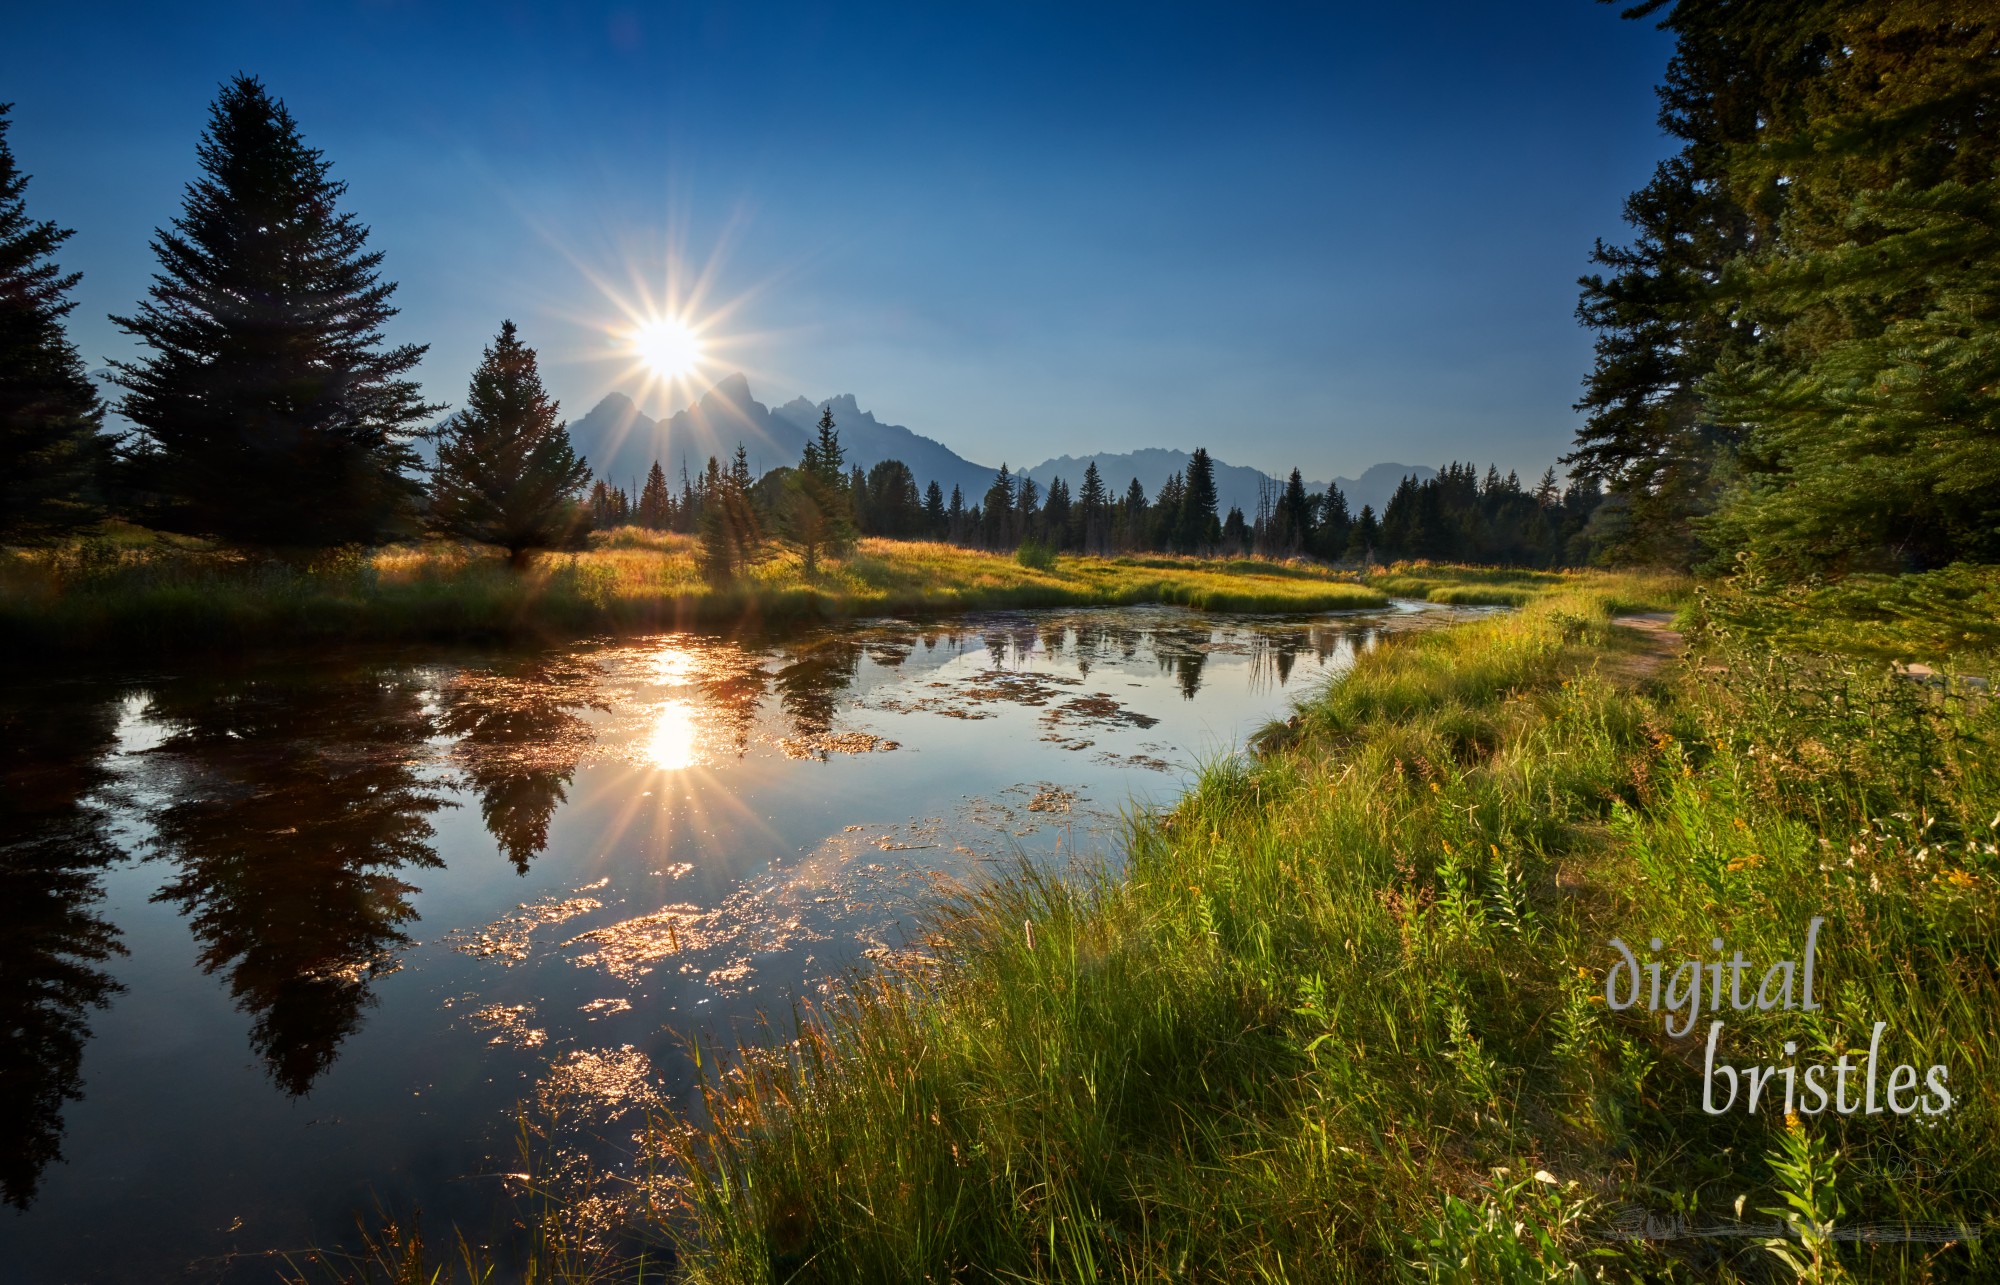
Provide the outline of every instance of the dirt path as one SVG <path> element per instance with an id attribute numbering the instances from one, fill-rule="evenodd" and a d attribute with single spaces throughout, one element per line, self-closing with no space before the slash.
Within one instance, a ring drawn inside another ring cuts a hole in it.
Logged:
<path id="1" fill-rule="evenodd" d="M 1683 645 L 1683 635 L 1671 627 L 1672 613 L 1655 612 L 1631 614 L 1613 617 L 1611 623 L 1632 632 L 1637 649 L 1620 657 L 1615 671 L 1632 682 L 1652 677 L 1669 661 L 1678 655 Z"/>

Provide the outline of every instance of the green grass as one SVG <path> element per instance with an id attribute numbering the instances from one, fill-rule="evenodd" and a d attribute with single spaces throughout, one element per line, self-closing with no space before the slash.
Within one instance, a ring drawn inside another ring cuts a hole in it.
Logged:
<path id="1" fill-rule="evenodd" d="M 164 650 L 359 640 L 392 641 L 478 637 L 555 637 L 652 631 L 694 625 L 748 626 L 803 619 L 1014 608 L 1171 603 L 1206 611 L 1311 612 L 1384 606 L 1389 596 L 1346 575 L 1298 565 L 1245 560 L 1053 558 L 1046 566 L 943 544 L 868 540 L 808 578 L 795 556 L 774 554 L 732 584 L 716 588 L 699 575 L 693 539 L 626 528 L 599 535 L 588 552 L 539 554 L 525 572 L 515 572 L 492 550 L 446 542 L 427 542 L 297 562 L 267 559 L 123 528 L 106 539 L 54 551 L 0 550 L 0 646 L 21 653 Z"/>
<path id="2" fill-rule="evenodd" d="M 1174 809 L 1133 821 L 1120 870 L 1056 879 L 1025 870 L 955 904 L 937 923 L 934 969 L 868 977 L 778 1056 L 751 1056 L 711 1079 L 701 1127 L 663 1135 L 688 1180 L 677 1220 L 694 1281 L 1532 1279 L 1790 1280 L 1796 1274 L 1756 1240 L 1586 1240 L 1623 1203 L 1719 1223 L 1794 1199 L 1860 1221 L 1982 1223 L 1999 1182 L 1994 1013 L 1999 1010 L 2000 712 L 1979 692 L 1899 681 L 1877 666 L 1711 639 L 1698 665 L 1643 676 L 1633 634 L 1607 626 L 1611 611 L 1682 604 L 1682 583 L 1585 576 L 1546 591 L 1521 612 L 1391 641 L 1302 708 L 1262 757 L 1216 762 Z M 1820 1114 L 1789 1129 L 1781 1112 L 1709 1116 L 1699 1109 L 1700 1049 L 1639 1011 L 1612 1014 L 1600 1001 L 1611 936 L 1701 954 L 1716 935 L 1754 960 L 1799 959 L 1811 915 L 1829 919 L 1818 953 L 1820 1014 L 1727 1012 L 1726 1059 L 1773 1062 L 1784 1039 L 1802 1042 L 1801 1064 L 1867 1048 L 1873 1020 L 1888 1020 L 1895 1061 L 1946 1063 L 1960 1104 L 1939 1122 Z M 1992 1255 L 1976 1247 L 1815 1241 L 1818 1279 L 1990 1280 Z"/>

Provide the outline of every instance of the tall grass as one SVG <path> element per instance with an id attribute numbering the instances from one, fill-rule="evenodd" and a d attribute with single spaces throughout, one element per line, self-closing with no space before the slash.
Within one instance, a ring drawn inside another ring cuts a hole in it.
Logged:
<path id="1" fill-rule="evenodd" d="M 19 653 L 231 647 L 263 643 L 572 635 L 650 631 L 698 624 L 730 626 L 874 614 L 925 614 L 980 609 L 1169 603 L 1216 611 L 1305 612 L 1384 606 L 1388 596 L 1347 576 L 1291 565 L 1243 560 L 1051 558 L 1045 566 L 938 543 L 864 540 L 852 554 L 807 576 L 796 557 L 774 553 L 731 584 L 711 585 L 699 572 L 693 539 L 626 528 L 600 535 L 590 551 L 538 555 L 523 573 L 492 550 L 441 541 L 287 561 L 132 533 L 52 551 L 0 550 L 0 648 Z"/>
<path id="2" fill-rule="evenodd" d="M 795 1044 L 745 1057 L 707 1081 L 702 1126 L 665 1132 L 667 1158 L 687 1175 L 678 1233 L 692 1280 L 1594 1280 L 1992 1279 L 1994 1259 L 1979 1245 L 1843 1241 L 1826 1222 L 1790 1221 L 1813 1239 L 1608 1240 L 1603 1233 L 1621 1204 L 1732 1224 L 1744 1210 L 1809 1208 L 1871 1223 L 1979 1225 L 1994 1209 L 2000 869 L 2000 713 L 1980 691 L 1907 683 L 1872 665 L 1788 655 L 1709 629 L 1699 664 L 1634 682 L 1617 653 L 1639 643 L 1607 622 L 1612 610 L 1677 605 L 1682 584 L 1598 577 L 1552 591 L 1518 613 L 1391 641 L 1305 705 L 1259 757 L 1218 760 L 1172 810 L 1133 819 L 1120 863 L 1059 880 L 1023 868 L 941 914 L 928 967 L 871 975 L 809 1018 Z M 1890 1022 L 1896 1062 L 1948 1064 L 1958 1106 L 1940 1119 L 1702 1112 L 1700 1048 L 1665 1036 L 1656 1013 L 1607 1011 L 1601 996 L 1612 936 L 1705 957 L 1715 936 L 1754 960 L 1799 959 L 1812 915 L 1829 921 L 1818 945 L 1822 1012 L 1726 1013 L 1730 1062 L 1775 1062 L 1786 1038 L 1820 1061 L 1867 1047 L 1873 1020 Z"/>

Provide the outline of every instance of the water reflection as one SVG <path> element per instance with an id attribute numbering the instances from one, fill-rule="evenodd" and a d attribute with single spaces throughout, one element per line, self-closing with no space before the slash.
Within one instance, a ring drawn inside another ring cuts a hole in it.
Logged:
<path id="1" fill-rule="evenodd" d="M 108 780 L 102 759 L 116 739 L 117 704 L 103 699 L 84 701 L 53 689 L 0 709 L 0 900 L 0 1197 L 24 1211 L 34 1201 L 45 1167 L 62 1158 L 63 1107 L 82 1097 L 81 1056 L 92 1035 L 86 1016 L 123 988 L 99 966 L 124 952 L 117 930 L 95 911 L 103 896 L 101 870 L 121 855 L 107 835 L 104 816 L 89 800 Z"/>
<path id="2" fill-rule="evenodd" d="M 294 1096 L 306 1094 L 373 1003 L 370 979 L 394 968 L 410 941 L 403 927 L 417 917 L 412 899 L 419 890 L 401 871 L 438 867 L 428 815 L 445 803 L 419 776 L 422 748 L 434 731 L 420 684 L 412 676 L 366 671 L 331 681 L 322 673 L 309 682 L 256 681 L 177 685 L 155 695 L 147 714 L 173 730 L 153 754 L 173 765 L 175 800 L 154 813 L 155 849 L 178 868 L 154 899 L 179 907 L 200 945 L 199 964 L 206 973 L 228 972 L 230 995 L 252 1019 L 251 1044 L 280 1088 Z"/>
<path id="3" fill-rule="evenodd" d="M 580 758 L 595 738 L 582 712 L 609 709 L 597 692 L 601 671 L 596 664 L 556 657 L 494 670 L 463 671 L 443 685 L 437 731 L 459 737 L 452 753 L 479 797 L 483 822 L 519 874 L 525 876 L 534 857 L 547 847 L 549 822 L 558 806 L 564 802 Z"/>
<path id="4" fill-rule="evenodd" d="M 582 1085 L 615 1103 L 678 1090 L 678 1039 L 780 1010 L 867 958 L 906 958 L 918 912 L 990 861 L 1114 852 L 1126 802 L 1171 797 L 1174 774 L 1281 711 L 1289 688 L 1332 672 L 1374 637 L 1361 620 L 1232 618 L 1137 607 L 831 626 L 780 639 L 695 636 L 374 663 L 344 658 L 152 679 L 123 705 L 102 686 L 20 685 L 0 693 L 0 1191 L 30 1214 L 0 1225 L 0 1276 L 151 1283 L 197 1258 L 282 1246 L 281 1221 L 308 1208 L 335 1237 L 378 1180 L 430 1208 L 486 1199 L 462 1179 L 505 1154 L 516 1087 Z M 114 999 L 121 978 L 164 1010 L 97 1020 L 92 1101 L 78 1109 L 93 1008 Z M 116 1183 L 131 1258 L 124 1269 L 81 1255 Z M 122 939 L 155 971 L 185 957 L 190 936 L 208 981 L 175 987 L 118 961 Z M 240 1102 L 222 1088 L 242 1061 L 240 1023 L 275 1089 Z M 220 1041 L 200 1039 L 223 988 L 241 1012 Z M 175 1187 L 172 1175 L 203 1164 L 228 1181 Z M 56 1185 L 45 1173 L 67 1151 L 75 1180 Z M 433 828 L 447 804 L 464 804 L 463 825 Z M 171 1062 L 144 1040 L 174 1029 Z M 127 864 L 132 846 L 163 864 Z M 407 985 L 374 984 L 400 966 Z M 282 1100 L 314 1092 L 309 1110 Z"/>

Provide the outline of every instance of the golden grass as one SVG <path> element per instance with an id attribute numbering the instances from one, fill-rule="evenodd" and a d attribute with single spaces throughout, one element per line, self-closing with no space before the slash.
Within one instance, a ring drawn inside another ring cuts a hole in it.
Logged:
<path id="1" fill-rule="evenodd" d="M 1389 596 L 1350 575 L 1301 564 L 1149 557 L 1144 559 L 1061 557 L 1048 569 L 1027 568 L 1013 558 L 939 543 L 864 540 L 845 558 L 829 560 L 808 576 L 796 555 L 775 551 L 729 584 L 713 585 L 700 575 L 693 538 L 624 528 L 596 535 L 590 550 L 539 554 L 524 571 L 511 570 L 496 550 L 433 539 L 295 563 L 261 558 L 192 541 L 170 541 L 125 528 L 113 538 L 53 551 L 12 550 L 0 558 L 0 619 L 9 648 L 21 651 L 236 645 L 274 641 L 371 640 L 637 632 L 695 625 L 751 626 L 788 620 L 995 609 L 1170 603 L 1207 611 L 1297 613 L 1385 606 Z"/>

